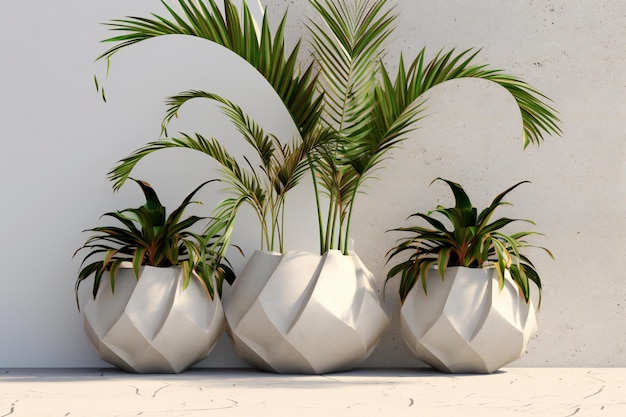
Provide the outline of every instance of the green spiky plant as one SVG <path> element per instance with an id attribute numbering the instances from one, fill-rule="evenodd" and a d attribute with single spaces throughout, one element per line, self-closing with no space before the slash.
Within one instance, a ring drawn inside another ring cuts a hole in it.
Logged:
<path id="1" fill-rule="evenodd" d="M 169 16 L 154 15 L 150 18 L 132 17 L 108 22 L 109 28 L 120 35 L 104 40 L 116 44 L 99 57 L 108 60 L 119 50 L 153 37 L 176 34 L 200 37 L 223 46 L 238 54 L 260 72 L 276 91 L 292 118 L 300 137 L 286 142 L 267 134 L 234 103 L 207 91 L 190 90 L 170 97 L 163 131 L 187 101 L 202 98 L 216 101 L 236 125 L 262 163 L 261 173 L 246 164 L 239 164 L 215 138 L 208 139 L 198 134 L 182 134 L 178 137 L 168 137 L 149 143 L 122 160 L 110 173 L 115 188 L 120 187 L 140 160 L 154 151 L 170 148 L 193 148 L 214 158 L 219 164 L 233 196 L 218 207 L 219 215 L 233 219 L 237 209 L 245 202 L 252 206 L 260 219 L 263 237 L 262 248 L 283 250 L 282 219 L 286 192 L 295 186 L 307 170 L 312 174 L 316 195 L 321 254 L 334 247 L 348 253 L 351 216 L 358 191 L 363 183 L 380 164 L 387 151 L 401 143 L 415 127 L 425 106 L 422 94 L 447 81 L 464 78 L 476 78 L 491 81 L 506 89 L 513 96 L 522 116 L 524 145 L 541 143 L 545 134 L 559 134 L 558 117 L 546 97 L 521 79 L 481 64 L 475 64 L 477 51 L 441 51 L 428 61 L 424 48 L 407 67 L 402 56 L 392 74 L 384 62 L 385 42 L 393 32 L 396 16 L 385 0 L 309 0 L 320 19 L 309 21 L 315 61 L 302 72 L 297 62 L 300 40 L 288 55 L 284 43 L 286 14 L 273 34 L 265 16 L 258 37 L 249 8 L 244 3 L 242 17 L 230 0 L 225 0 L 225 13 L 221 13 L 214 0 L 177 0 L 181 13 L 164 3 Z M 327 207 L 323 207 L 321 195 L 327 195 Z"/>
<path id="2" fill-rule="evenodd" d="M 140 186 L 147 202 L 140 207 L 105 213 L 102 217 L 110 217 L 118 222 L 119 226 L 100 226 L 85 231 L 94 233 L 73 255 L 85 250 L 89 251 L 83 259 L 75 287 L 77 305 L 80 309 L 77 293 L 82 282 L 94 274 L 92 294 L 96 298 L 102 277 L 108 271 L 112 288 L 114 292 L 116 275 L 120 267 L 126 264 L 132 268 L 135 278 L 139 279 L 141 266 L 146 265 L 160 267 L 181 266 L 185 289 L 193 276 L 200 279 L 212 300 L 215 294 L 214 278 L 219 294 L 224 279 L 231 283 L 234 279 L 234 274 L 227 261 L 219 263 L 223 258 L 221 255 L 223 239 L 209 228 L 201 235 L 189 229 L 206 218 L 197 216 L 182 218 L 184 210 L 191 204 L 200 204 L 192 197 L 204 186 L 215 179 L 204 182 L 189 194 L 176 209 L 167 216 L 165 207 L 161 204 L 155 191 L 147 182 L 130 178 Z M 102 259 L 93 261 L 94 256 Z"/>
<path id="3" fill-rule="evenodd" d="M 433 212 L 413 214 L 409 217 L 418 217 L 426 221 L 430 227 L 414 226 L 397 228 L 392 230 L 410 234 L 405 238 L 401 239 L 399 244 L 388 252 L 388 261 L 401 254 L 411 254 L 408 259 L 393 266 L 387 274 L 387 281 L 400 274 L 400 297 L 403 302 L 417 281 L 421 281 L 423 291 L 427 293 L 427 283 L 428 269 L 436 267 L 442 280 L 449 266 L 462 266 L 471 268 L 494 267 L 497 271 L 500 287 L 504 287 L 505 273 L 507 269 L 527 303 L 531 297 L 530 281 L 535 283 L 539 291 L 539 306 L 541 302 L 541 281 L 534 265 L 520 250 L 529 247 L 540 248 L 553 258 L 551 252 L 546 248 L 529 245 L 524 238 L 540 233 L 524 231 L 508 234 L 501 229 L 514 222 L 523 222 L 534 224 L 531 220 L 503 218 L 492 219 L 495 210 L 502 205 L 511 205 L 502 199 L 511 191 L 527 181 L 517 183 L 496 196 L 489 206 L 478 213 L 460 184 L 440 178 L 433 181 L 445 181 L 455 196 L 455 206 L 447 208 L 439 206 L 433 211 L 450 224 L 450 230 L 443 222 L 432 216 Z"/>

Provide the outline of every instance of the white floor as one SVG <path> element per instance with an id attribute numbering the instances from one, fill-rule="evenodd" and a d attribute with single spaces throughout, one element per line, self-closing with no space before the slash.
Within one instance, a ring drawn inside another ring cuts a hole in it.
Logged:
<path id="1" fill-rule="evenodd" d="M 508 368 L 491 375 L 451 375 L 418 369 L 362 369 L 349 372 L 321 376 L 277 375 L 246 369 L 194 369 L 178 375 L 136 375 L 108 369 L 0 369 L 0 417 L 75 416 L 79 417 L 152 416 L 298 416 L 446 416 L 465 417 L 480 416 L 613 417 L 626 417 L 626 368 Z"/>

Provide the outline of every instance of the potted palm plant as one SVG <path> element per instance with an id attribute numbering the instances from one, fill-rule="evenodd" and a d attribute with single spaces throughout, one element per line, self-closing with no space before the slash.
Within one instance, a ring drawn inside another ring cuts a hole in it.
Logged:
<path id="1" fill-rule="evenodd" d="M 401 332 L 405 341 L 418 358 L 440 371 L 490 373 L 520 357 L 536 330 L 535 308 L 531 295 L 533 284 L 537 291 L 541 303 L 541 281 L 534 265 L 520 250 L 531 246 L 524 239 L 538 233 L 524 231 L 507 234 L 501 229 L 514 222 L 534 223 L 526 219 L 492 218 L 496 208 L 507 203 L 502 200 L 511 191 L 527 181 L 519 182 L 498 195 L 489 206 L 479 213 L 461 186 L 454 182 L 437 178 L 449 185 L 455 197 L 455 206 L 447 208 L 438 206 L 434 213 L 449 223 L 449 227 L 430 213 L 415 213 L 410 217 L 418 217 L 428 222 L 428 227 L 412 226 L 393 229 L 410 235 L 388 252 L 388 260 L 405 253 L 411 256 L 389 269 L 387 280 L 400 274 L 401 320 Z M 551 257 L 550 251 L 540 247 Z"/>
<path id="2" fill-rule="evenodd" d="M 519 78 L 473 63 L 477 54 L 472 50 L 440 52 L 428 62 L 425 49 L 407 66 L 401 57 L 394 75 L 383 62 L 384 43 L 393 31 L 396 16 L 384 0 L 310 0 L 319 18 L 309 23 L 315 61 L 302 71 L 296 61 L 300 43 L 288 54 L 284 45 L 285 15 L 273 33 L 265 16 L 258 33 L 244 1 L 242 18 L 230 0 L 221 13 L 214 0 L 178 0 L 180 14 L 168 6 L 169 16 L 131 17 L 108 23 L 119 35 L 106 40 L 116 44 L 99 57 L 108 60 L 119 50 L 154 37 L 173 34 L 201 37 L 233 51 L 259 71 L 278 94 L 293 120 L 299 137 L 291 141 L 279 140 L 246 115 L 238 105 L 209 91 L 188 90 L 170 98 L 163 126 L 167 137 L 167 126 L 187 101 L 200 98 L 212 100 L 224 109 L 262 164 L 259 170 L 237 161 L 217 139 L 208 139 L 199 134 L 182 134 L 153 141 L 122 160 L 110 174 L 116 188 L 122 185 L 136 164 L 154 151 L 171 148 L 186 148 L 203 152 L 217 161 L 233 194 L 219 206 L 214 217 L 231 219 L 242 204 L 250 204 L 259 217 L 264 242 L 239 277 L 225 308 L 230 334 L 240 355 L 256 366 L 273 371 L 321 373 L 350 368 L 367 357 L 382 335 L 388 322 L 374 290 L 373 277 L 349 248 L 351 216 L 359 189 L 381 163 L 386 152 L 408 137 L 425 107 L 421 96 L 431 88 L 453 78 L 478 78 L 495 82 L 511 93 L 521 111 L 525 144 L 541 142 L 544 134 L 559 133 L 558 118 L 544 96 Z M 320 246 L 319 254 L 286 251 L 283 235 L 284 202 L 287 194 L 306 174 L 312 177 L 316 199 Z M 336 337 L 338 341 L 330 346 L 327 341 Z"/>
<path id="3" fill-rule="evenodd" d="M 87 336 L 102 359 L 127 371 L 141 373 L 180 373 L 208 355 L 222 333 L 225 323 L 220 297 L 223 279 L 233 282 L 234 274 L 228 263 L 216 264 L 221 247 L 221 238 L 209 229 L 200 235 L 189 229 L 205 218 L 196 216 L 182 217 L 184 211 L 197 191 L 210 181 L 203 183 L 187 196 L 180 205 L 168 216 L 155 191 L 147 182 L 134 180 L 141 188 L 147 201 L 141 207 L 106 213 L 102 216 L 113 218 L 118 226 L 99 226 L 87 231 L 95 233 L 75 252 L 88 251 L 82 262 L 75 287 L 77 304 L 80 310 L 78 293 L 81 282 L 94 275 L 92 296 L 84 309 L 84 325 Z"/>

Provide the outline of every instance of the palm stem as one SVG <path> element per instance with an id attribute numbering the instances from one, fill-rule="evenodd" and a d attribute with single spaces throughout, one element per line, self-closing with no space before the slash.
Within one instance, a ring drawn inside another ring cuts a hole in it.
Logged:
<path id="1" fill-rule="evenodd" d="M 345 228 L 346 230 L 345 234 L 346 236 L 345 244 L 343 250 L 344 255 L 347 255 L 349 250 L 349 238 L 351 221 L 353 210 L 354 204 L 357 194 L 358 187 L 354 187 L 353 194 L 350 203 L 348 207 L 348 212 L 346 224 Z"/>
<path id="2" fill-rule="evenodd" d="M 312 178 L 313 185 L 315 197 L 318 222 L 319 240 L 320 250 L 320 254 L 325 253 L 324 248 L 325 236 L 323 224 L 322 214 L 321 207 L 320 196 L 317 183 L 316 172 L 312 161 L 309 155 L 307 157 L 309 168 Z"/>

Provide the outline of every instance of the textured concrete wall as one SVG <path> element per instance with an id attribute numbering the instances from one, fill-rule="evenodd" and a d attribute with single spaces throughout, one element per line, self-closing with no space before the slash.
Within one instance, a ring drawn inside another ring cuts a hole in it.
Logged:
<path id="1" fill-rule="evenodd" d="M 626 257 L 626 173 L 624 132 L 626 125 L 626 1 L 549 0 L 400 0 L 398 28 L 389 46 L 388 63 L 396 62 L 401 50 L 410 59 L 425 45 L 431 55 L 442 48 L 482 48 L 478 60 L 523 77 L 554 100 L 562 118 L 563 138 L 549 138 L 541 147 L 522 150 L 520 118 L 506 93 L 484 82 L 454 82 L 435 89 L 429 96 L 428 116 L 360 197 L 353 222 L 357 252 L 383 284 L 385 274 L 384 255 L 396 238 L 384 231 L 403 224 L 407 215 L 451 200 L 441 185 L 428 186 L 439 175 L 462 182 L 477 204 L 486 204 L 497 193 L 518 180 L 533 181 L 509 196 L 515 206 L 502 209 L 506 216 L 532 218 L 545 236 L 537 242 L 553 250 L 555 262 L 538 253 L 536 264 L 544 280 L 544 303 L 539 316 L 539 335 L 531 342 L 528 354 L 515 364 L 526 366 L 626 366 L 626 288 L 623 268 Z M 94 92 L 93 73 L 103 75 L 104 67 L 92 61 L 105 48 L 97 42 L 108 34 L 98 23 L 126 15 L 143 15 L 163 9 L 158 1 L 114 0 L 93 3 L 75 0 L 22 2 L 7 0 L 0 15 L 0 120 L 4 135 L 0 166 L 2 234 L 0 256 L 5 269 L 0 278 L 0 367 L 39 366 L 100 366 L 88 343 L 73 301 L 73 285 L 79 262 L 70 256 L 86 237 L 79 231 L 93 226 L 103 211 L 136 205 L 140 195 L 130 185 L 114 195 L 104 175 L 118 159 L 148 141 L 158 138 L 164 97 L 187 88 L 222 88 L 279 132 L 283 127 L 281 110 L 272 110 L 254 73 L 237 73 L 239 88 L 228 90 L 228 83 L 214 81 L 233 76 L 210 57 L 206 45 L 173 39 L 129 50 L 115 58 L 107 85 L 109 102 L 105 105 Z M 153 156 L 139 167 L 136 175 L 153 183 L 167 204 L 175 204 L 202 179 L 215 175 L 213 168 L 203 156 L 186 151 Z M 398 333 L 396 283 L 389 283 L 384 304 L 395 316 L 393 328 L 366 364 L 373 366 L 401 366 L 415 364 Z M 232 134 L 214 108 L 200 105 L 189 109 L 174 127 L 224 136 Z M 306 1 L 266 0 L 274 21 L 289 6 L 289 34 L 295 36 L 306 34 L 303 22 L 310 10 Z M 315 249 L 315 224 L 308 225 L 296 216 L 288 238 L 292 247 Z M 246 212 L 234 238 L 250 252 L 256 246 L 258 231 Z M 241 366 L 225 338 L 203 366 Z M 297 215 L 312 214 L 310 188 L 306 183 L 290 202 Z M 207 209 L 220 197 L 209 190 L 203 196 Z M 245 260 L 234 258 L 237 269 Z"/>

